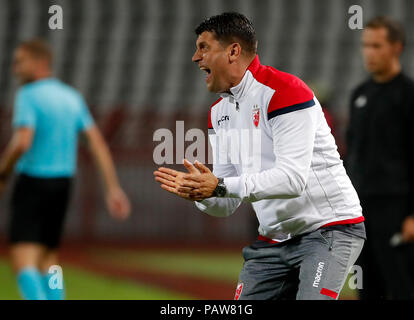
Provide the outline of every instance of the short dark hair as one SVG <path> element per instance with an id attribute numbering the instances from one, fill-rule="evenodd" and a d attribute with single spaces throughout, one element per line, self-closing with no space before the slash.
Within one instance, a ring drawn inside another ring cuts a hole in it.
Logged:
<path id="1" fill-rule="evenodd" d="M 45 40 L 37 38 L 38 39 L 33 39 L 21 42 L 18 46 L 18 48 L 25 50 L 30 53 L 33 57 L 38 58 L 44 59 L 48 61 L 49 65 L 51 65 L 53 61 L 53 54 L 52 50 L 50 46 Z"/>
<path id="2" fill-rule="evenodd" d="M 388 16 L 380 16 L 372 19 L 366 24 L 366 28 L 374 28 L 372 29 L 385 28 L 388 34 L 388 39 L 390 43 L 400 42 L 404 47 L 406 42 L 406 37 L 405 33 L 404 28 L 401 23 Z"/>
<path id="3" fill-rule="evenodd" d="M 257 50 L 257 42 L 255 29 L 251 21 L 245 15 L 235 12 L 228 12 L 213 16 L 205 20 L 196 27 L 195 32 L 198 36 L 206 31 L 214 33 L 216 39 L 221 42 L 228 43 L 239 42 L 243 50 L 250 54 L 256 54 Z"/>

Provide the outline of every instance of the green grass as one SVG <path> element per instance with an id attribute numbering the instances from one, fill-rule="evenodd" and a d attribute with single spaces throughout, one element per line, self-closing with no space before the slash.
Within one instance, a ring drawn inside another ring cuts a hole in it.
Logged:
<path id="1" fill-rule="evenodd" d="M 196 276 L 229 283 L 235 283 L 243 264 L 243 260 L 240 253 L 234 252 L 196 252 L 181 250 L 170 252 L 165 250 L 143 251 L 120 249 L 108 249 L 92 248 L 87 252 L 90 256 L 103 264 L 128 268 L 134 268 L 170 274 Z M 128 280 L 124 280 L 89 272 L 72 265 L 63 265 L 63 269 L 66 289 L 68 299 L 114 300 L 121 299 L 148 300 L 146 299 L 163 300 L 194 299 L 184 294 Z M 5 258 L 0 258 L 0 300 L 9 299 L 20 299 L 15 278 Z M 341 298 L 350 299 L 356 299 L 356 292 L 350 289 L 347 280 L 342 291 Z"/>
<path id="2" fill-rule="evenodd" d="M 348 300 L 355 300 L 358 298 L 358 294 L 357 290 L 356 290 L 349 288 L 348 282 L 350 278 L 353 275 L 348 275 L 348 277 L 341 292 L 340 298 Z"/>
<path id="3" fill-rule="evenodd" d="M 16 300 L 20 299 L 20 296 L 17 289 L 15 277 L 12 273 L 10 267 L 4 259 L 0 259 L 0 300 Z"/>
<path id="4" fill-rule="evenodd" d="M 84 271 L 73 267 L 63 266 L 64 275 L 67 297 L 70 301 L 71 299 L 82 300 L 86 299 L 93 300 L 117 300 L 121 299 L 130 300 L 170 300 L 191 299 L 191 297 L 178 293 L 129 281 L 100 276 L 93 273 Z M 16 283 L 15 277 L 12 273 L 10 267 L 4 259 L 0 259 L 0 300 L 13 300 L 20 299 Z"/>
<path id="5" fill-rule="evenodd" d="M 127 250 L 107 249 L 103 250 L 99 249 L 93 249 L 89 253 L 101 261 L 106 264 L 131 268 L 143 268 L 165 273 L 203 277 L 232 283 L 236 283 L 243 264 L 243 259 L 240 253 L 235 253 L 231 252 L 227 253 L 179 251 L 170 252 L 166 251 L 137 251 Z"/>
<path id="6" fill-rule="evenodd" d="M 146 269 L 173 274 L 196 276 L 208 278 L 220 281 L 226 281 L 230 283 L 237 283 L 238 276 L 243 264 L 243 259 L 240 253 L 233 253 L 197 252 L 183 251 L 169 252 L 164 250 L 152 251 L 147 251 L 108 249 L 103 250 L 98 248 L 91 249 L 90 254 L 103 263 L 114 266 L 118 266 L 131 268 Z M 349 288 L 348 284 L 349 276 L 340 295 L 341 299 L 357 299 L 357 292 Z"/>

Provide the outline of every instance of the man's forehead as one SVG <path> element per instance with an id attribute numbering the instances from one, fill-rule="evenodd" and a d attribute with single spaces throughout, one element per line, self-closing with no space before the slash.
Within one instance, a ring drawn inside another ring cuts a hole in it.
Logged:
<path id="1" fill-rule="evenodd" d="M 215 38 L 214 33 L 209 31 L 203 31 L 198 37 L 196 43 L 198 44 L 203 42 L 207 42 L 218 41 Z"/>
<path id="2" fill-rule="evenodd" d="M 381 28 L 365 28 L 362 34 L 362 37 L 375 37 L 378 39 L 386 39 L 388 36 L 388 32 L 386 28 L 379 27 Z"/>

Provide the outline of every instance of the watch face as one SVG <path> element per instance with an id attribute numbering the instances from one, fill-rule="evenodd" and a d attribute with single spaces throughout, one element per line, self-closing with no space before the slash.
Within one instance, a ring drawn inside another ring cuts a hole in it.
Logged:
<path id="1" fill-rule="evenodd" d="M 216 190 L 217 196 L 220 197 L 224 197 L 226 193 L 226 189 L 225 186 L 218 186 Z"/>

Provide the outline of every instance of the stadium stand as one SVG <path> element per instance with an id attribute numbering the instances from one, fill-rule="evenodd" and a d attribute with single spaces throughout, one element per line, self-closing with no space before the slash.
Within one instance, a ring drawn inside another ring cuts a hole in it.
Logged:
<path id="1" fill-rule="evenodd" d="M 207 92 L 202 74 L 191 61 L 195 42 L 194 28 L 203 18 L 225 11 L 239 11 L 250 17 L 255 24 L 259 41 L 259 53 L 262 62 L 296 75 L 309 82 L 317 94 L 319 89 L 327 91 L 329 109 L 338 123 L 340 135 L 346 121 L 349 92 L 365 75 L 359 53 L 360 31 L 348 29 L 348 8 L 355 4 L 363 5 L 365 19 L 381 14 L 389 14 L 399 19 L 407 28 L 408 42 L 403 61 L 407 73 L 414 74 L 414 29 L 414 0 L 338 0 L 334 1 L 312 0 L 90 0 L 0 0 L 0 143 L 2 147 L 10 135 L 10 121 L 13 99 L 17 85 L 11 74 L 12 51 L 19 41 L 37 36 L 45 37 L 53 45 L 56 55 L 55 68 L 57 77 L 78 88 L 85 96 L 92 111 L 114 151 L 120 175 L 133 202 L 134 212 L 130 223 L 114 226 L 105 212 L 95 180 L 97 175 L 89 170 L 88 158 L 81 150 L 80 170 L 67 228 L 67 237 L 82 238 L 113 236 L 122 239 L 187 239 L 209 241 L 218 235 L 227 240 L 242 240 L 253 235 L 255 226 L 250 227 L 252 211 L 248 206 L 229 219 L 219 220 L 203 216 L 191 204 L 166 195 L 152 179 L 152 172 L 156 167 L 152 160 L 152 151 L 156 144 L 151 137 L 157 128 L 175 129 L 175 120 L 185 120 L 186 129 L 199 128 L 206 130 L 209 105 L 215 100 L 215 96 Z M 62 6 L 64 15 L 64 30 L 48 30 L 48 7 L 54 4 Z M 5 231 L 7 197 L 0 200 L 0 232 Z"/>

